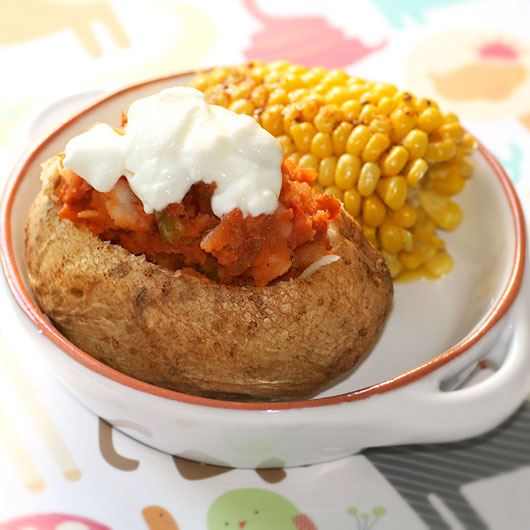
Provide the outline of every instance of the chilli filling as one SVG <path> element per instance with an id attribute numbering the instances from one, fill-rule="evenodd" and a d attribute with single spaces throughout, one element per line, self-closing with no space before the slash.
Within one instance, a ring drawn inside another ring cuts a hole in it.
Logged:
<path id="1" fill-rule="evenodd" d="M 264 286 L 275 281 L 296 278 L 310 265 L 326 255 L 332 253 L 332 247 L 327 234 L 329 221 L 336 220 L 340 209 L 340 202 L 332 196 L 316 192 L 313 187 L 314 170 L 303 168 L 288 159 L 282 163 L 282 184 L 278 207 L 273 214 L 263 214 L 256 217 L 244 217 L 238 208 L 219 218 L 213 214 L 210 204 L 215 185 L 200 183 L 193 185 L 181 203 L 168 205 L 163 211 L 147 214 L 141 202 L 133 193 L 126 178 L 122 176 L 112 190 L 106 193 L 98 192 L 74 172 L 62 167 L 56 189 L 61 207 L 59 214 L 61 218 L 86 225 L 90 231 L 102 240 L 117 244 L 136 255 L 144 255 L 147 260 L 169 270 L 203 275 L 212 280 L 224 284 Z"/>

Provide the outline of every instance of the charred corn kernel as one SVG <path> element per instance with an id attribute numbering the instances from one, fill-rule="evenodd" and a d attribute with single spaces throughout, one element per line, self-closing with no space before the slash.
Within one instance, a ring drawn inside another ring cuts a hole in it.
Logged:
<path id="1" fill-rule="evenodd" d="M 368 240 L 369 241 L 376 247 L 378 248 L 379 246 L 377 239 L 376 228 L 374 227 L 369 226 L 365 224 L 364 226 L 363 224 L 363 230 L 364 234 Z"/>
<path id="2" fill-rule="evenodd" d="M 411 251 L 413 247 L 413 236 L 411 232 L 405 228 L 401 227 L 400 228 L 400 232 L 402 243 L 402 248 L 406 251 Z"/>
<path id="3" fill-rule="evenodd" d="M 428 164 L 424 159 L 420 158 L 419 159 L 412 161 L 406 170 L 406 177 L 408 185 L 414 187 L 418 185 L 420 181 L 428 170 Z"/>
<path id="4" fill-rule="evenodd" d="M 410 206 L 409 204 L 405 203 L 402 207 L 392 212 L 391 217 L 394 222 L 400 226 L 404 228 L 409 228 L 413 226 L 416 222 L 417 218 L 417 214 L 415 209 Z"/>
<path id="5" fill-rule="evenodd" d="M 341 201 L 343 200 L 343 195 L 344 193 L 342 189 L 340 189 L 336 186 L 332 185 L 325 188 L 325 193 L 333 196 L 337 199 Z"/>
<path id="6" fill-rule="evenodd" d="M 269 105 L 286 104 L 289 102 L 288 94 L 284 89 L 280 88 L 276 88 L 270 92 L 268 101 Z"/>
<path id="7" fill-rule="evenodd" d="M 382 248 L 392 254 L 395 254 L 402 250 L 403 244 L 400 227 L 386 220 L 378 229 L 378 240 L 380 241 Z"/>
<path id="8" fill-rule="evenodd" d="M 407 182 L 405 178 L 400 176 L 393 177 L 389 177 L 380 179 L 377 185 L 377 193 L 388 207 L 392 210 L 397 210 L 403 207 L 405 203 L 407 191 Z"/>
<path id="9" fill-rule="evenodd" d="M 450 139 L 448 138 L 438 142 L 429 143 L 424 157 L 427 161 L 432 163 L 444 161 L 451 159 L 455 155 L 456 151 L 455 143 Z"/>
<path id="10" fill-rule="evenodd" d="M 380 133 L 384 134 L 389 137 L 392 132 L 392 125 L 389 119 L 383 116 L 378 116 L 372 120 L 369 125 L 369 130 L 373 133 Z"/>
<path id="11" fill-rule="evenodd" d="M 364 161 L 369 162 L 373 162 L 377 161 L 384 151 L 390 146 L 391 142 L 390 138 L 386 135 L 381 133 L 373 134 L 366 144 L 362 152 L 362 157 Z"/>
<path id="12" fill-rule="evenodd" d="M 362 108 L 358 118 L 361 123 L 368 125 L 378 116 L 379 112 L 378 108 L 374 105 L 369 103 Z"/>
<path id="13" fill-rule="evenodd" d="M 328 133 L 317 132 L 313 138 L 311 143 L 310 152 L 317 157 L 322 158 L 328 157 L 333 155 L 333 145 L 331 135 Z"/>
<path id="14" fill-rule="evenodd" d="M 414 259 L 421 263 L 442 261 L 443 240 L 436 234 L 441 229 L 452 229 L 459 223 L 462 214 L 459 208 L 449 197 L 462 189 L 473 168 L 468 156 L 476 146 L 473 137 L 465 132 L 456 115 L 441 112 L 436 102 L 425 98 L 418 98 L 387 83 L 372 82 L 349 76 L 344 71 L 309 68 L 280 61 L 268 64 L 261 61 L 253 61 L 245 65 L 217 69 L 197 76 L 192 84 L 205 92 L 208 102 L 251 114 L 261 125 L 278 139 L 285 156 L 305 166 L 315 168 L 317 176 L 314 186 L 327 190 L 344 202 L 345 208 L 359 219 L 367 236 L 383 253 L 394 276 L 414 265 Z M 426 265 L 421 267 L 422 274 L 432 276 Z"/>
<path id="15" fill-rule="evenodd" d="M 407 162 L 409 157 L 409 152 L 402 146 L 393 146 L 382 158 L 380 163 L 381 167 L 382 176 L 393 176 L 399 174 Z"/>
<path id="16" fill-rule="evenodd" d="M 424 260 L 424 256 L 420 249 L 416 244 L 410 251 L 404 251 L 404 250 L 399 253 L 399 259 L 402 264 L 406 269 L 411 270 L 417 269 L 422 264 Z"/>
<path id="17" fill-rule="evenodd" d="M 383 248 L 381 251 L 383 258 L 387 264 L 392 278 L 397 278 L 403 269 L 403 265 L 395 254 L 388 252 Z"/>
<path id="18" fill-rule="evenodd" d="M 460 143 L 464 139 L 465 131 L 461 125 L 457 122 L 453 122 L 440 125 L 435 131 L 436 136 L 442 139 L 450 138 L 456 144 Z"/>
<path id="19" fill-rule="evenodd" d="M 353 130 L 350 135 L 347 141 L 346 146 L 346 152 L 352 155 L 360 155 L 367 143 L 371 136 L 371 133 L 367 126 L 363 125 L 357 125 Z"/>
<path id="20" fill-rule="evenodd" d="M 282 135 L 277 137 L 277 141 L 278 141 L 282 149 L 284 157 L 287 158 L 295 152 L 295 147 L 293 142 L 290 136 L 286 135 Z"/>
<path id="21" fill-rule="evenodd" d="M 230 104 L 228 108 L 234 112 L 239 114 L 243 114 L 252 115 L 253 111 L 254 111 L 254 107 L 251 102 L 245 99 L 239 99 L 234 101 Z"/>
<path id="22" fill-rule="evenodd" d="M 310 149 L 313 138 L 315 136 L 316 132 L 315 128 L 312 123 L 306 122 L 292 124 L 290 128 L 290 133 L 291 135 L 297 150 L 302 153 L 307 153 Z"/>
<path id="23" fill-rule="evenodd" d="M 362 205 L 362 219 L 364 224 L 371 227 L 376 228 L 382 225 L 386 216 L 386 209 L 384 204 L 377 195 L 371 195 L 363 200 Z"/>
<path id="24" fill-rule="evenodd" d="M 347 121 L 343 121 L 337 126 L 336 126 L 332 134 L 333 151 L 335 155 L 340 156 L 346 152 L 346 144 L 353 128 L 352 124 Z"/>
<path id="25" fill-rule="evenodd" d="M 413 129 L 407 134 L 403 140 L 402 145 L 407 149 L 409 153 L 411 158 L 419 158 L 423 157 L 427 149 L 428 144 L 429 140 L 428 136 L 426 132 L 419 129 Z"/>
<path id="26" fill-rule="evenodd" d="M 427 270 L 434 278 L 441 278 L 445 276 L 452 270 L 454 261 L 452 257 L 448 253 L 444 251 L 439 251 L 431 257 L 425 261 L 424 265 Z"/>
<path id="27" fill-rule="evenodd" d="M 433 107 L 429 107 L 419 114 L 417 121 L 419 128 L 427 133 L 431 132 L 441 125 L 443 118 L 441 113 L 438 109 Z"/>
<path id="28" fill-rule="evenodd" d="M 276 137 L 280 136 L 284 133 L 283 120 L 283 113 L 282 115 L 283 107 L 280 105 L 272 105 L 263 111 L 260 117 L 261 126 L 271 134 Z"/>
<path id="29" fill-rule="evenodd" d="M 360 213 L 362 198 L 359 192 L 354 188 L 345 191 L 343 197 L 344 207 L 352 216 L 357 217 Z"/>
<path id="30" fill-rule="evenodd" d="M 447 195 L 454 195 L 460 192 L 464 187 L 466 182 L 465 178 L 458 174 L 452 173 L 446 178 L 433 181 L 428 188 L 440 194 Z"/>
<path id="31" fill-rule="evenodd" d="M 297 106 L 293 105 L 288 105 L 283 108 L 282 112 L 283 118 L 283 128 L 288 134 L 292 125 L 296 123 L 297 124 L 303 122 L 301 110 Z"/>
<path id="32" fill-rule="evenodd" d="M 373 162 L 366 162 L 362 166 L 357 184 L 357 188 L 359 192 L 362 196 L 367 197 L 373 194 L 377 186 L 381 172 L 379 165 Z"/>
<path id="33" fill-rule="evenodd" d="M 350 99 L 342 104 L 341 109 L 343 113 L 344 119 L 351 122 L 356 119 L 357 119 L 359 115 L 362 108 L 361 104 L 358 100 Z"/>
<path id="34" fill-rule="evenodd" d="M 361 167 L 361 161 L 359 157 L 345 153 L 338 158 L 335 175 L 335 183 L 340 189 L 345 190 L 352 188 L 358 180 Z"/>
<path id="35" fill-rule="evenodd" d="M 327 157 L 322 159 L 319 168 L 318 181 L 323 187 L 332 186 L 335 182 L 335 176 L 337 161 L 336 157 Z"/>
<path id="36" fill-rule="evenodd" d="M 458 204 L 447 197 L 439 195 L 433 192 L 427 190 L 423 190 L 419 193 L 420 203 L 422 207 L 434 221 L 438 227 L 448 230 L 451 230 L 460 224 L 462 216 L 462 212 Z"/>
<path id="37" fill-rule="evenodd" d="M 267 103 L 269 94 L 267 88 L 262 85 L 258 85 L 252 89 L 250 96 L 250 100 L 253 105 L 257 108 L 264 108 Z"/>
<path id="38" fill-rule="evenodd" d="M 341 122 L 343 116 L 342 111 L 335 105 L 325 105 L 319 109 L 319 111 L 314 120 L 314 124 L 316 128 L 319 132 L 331 133 L 335 127 L 337 123 Z"/>
<path id="39" fill-rule="evenodd" d="M 393 133 L 392 137 L 394 141 L 399 142 L 412 130 L 415 124 L 415 118 L 412 112 L 408 110 L 398 107 L 390 114 L 390 119 L 392 123 L 393 129 Z"/>
<path id="40" fill-rule="evenodd" d="M 317 170 L 319 168 L 319 164 L 320 160 L 314 155 L 309 153 L 300 157 L 299 161 L 299 165 L 303 167 L 309 168 Z"/>
<path id="41" fill-rule="evenodd" d="M 362 105 L 371 104 L 376 106 L 378 104 L 378 100 L 371 89 L 373 87 L 370 85 L 366 85 L 365 84 L 366 88 L 361 94 L 359 99 Z"/>
<path id="42" fill-rule="evenodd" d="M 301 101 L 297 103 L 297 109 L 301 112 L 301 116 L 304 121 L 312 122 L 315 118 L 319 110 L 323 104 L 323 99 L 316 95 L 310 95 L 305 97 Z"/>
<path id="43" fill-rule="evenodd" d="M 438 105 L 432 100 L 430 99 L 422 98 L 418 100 L 417 100 L 415 105 L 418 112 L 422 112 L 427 109 L 431 108 L 435 108 L 438 109 Z"/>

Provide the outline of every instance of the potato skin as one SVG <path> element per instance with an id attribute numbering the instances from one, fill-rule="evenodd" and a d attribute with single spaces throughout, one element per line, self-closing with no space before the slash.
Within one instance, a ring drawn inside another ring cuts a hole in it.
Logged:
<path id="1" fill-rule="evenodd" d="M 308 397 L 353 367 L 369 351 L 376 339 L 390 307 L 393 293 L 392 281 L 386 263 L 364 236 L 358 224 L 344 211 L 335 253 L 342 258 L 320 268 L 307 278 L 276 283 L 262 288 L 228 286 L 187 274 L 167 271 L 120 247 L 100 240 L 85 227 L 60 218 L 53 196 L 53 184 L 58 176 L 59 160 L 52 159 L 42 167 L 44 186 L 31 208 L 26 228 L 26 253 L 30 283 L 38 305 L 68 339 L 95 358 L 123 373 L 152 384 L 190 394 L 222 399 L 249 400 L 279 400 Z"/>

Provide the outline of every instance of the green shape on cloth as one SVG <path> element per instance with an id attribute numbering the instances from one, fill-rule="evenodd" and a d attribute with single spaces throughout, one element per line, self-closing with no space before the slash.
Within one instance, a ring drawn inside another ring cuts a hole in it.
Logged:
<path id="1" fill-rule="evenodd" d="M 242 528 L 248 530 L 298 530 L 292 519 L 300 513 L 292 503 L 282 496 L 272 491 L 254 488 L 242 488 L 229 491 L 216 499 L 210 507 L 207 516 L 207 524 L 208 530 L 238 530 Z"/>

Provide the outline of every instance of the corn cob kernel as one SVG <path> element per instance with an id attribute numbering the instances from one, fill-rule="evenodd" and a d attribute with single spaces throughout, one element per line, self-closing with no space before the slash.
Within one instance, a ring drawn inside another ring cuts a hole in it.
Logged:
<path id="1" fill-rule="evenodd" d="M 358 179 L 361 167 L 361 162 L 360 158 L 354 155 L 344 154 L 338 158 L 335 176 L 335 182 L 338 187 L 343 190 L 351 189 L 356 183 Z"/>
<path id="2" fill-rule="evenodd" d="M 362 206 L 362 217 L 364 224 L 370 227 L 375 228 L 383 224 L 386 216 L 386 209 L 384 204 L 381 200 L 377 195 L 372 195 L 364 199 Z"/>
<path id="3" fill-rule="evenodd" d="M 432 99 L 419 98 L 388 83 L 377 83 L 350 76 L 344 71 L 309 68 L 280 61 L 269 63 L 252 61 L 236 67 L 220 67 L 197 75 L 191 85 L 205 93 L 207 101 L 252 116 L 279 141 L 285 156 L 317 171 L 316 187 L 342 200 L 345 208 L 360 222 L 369 241 L 381 250 L 393 276 L 407 277 L 408 271 L 421 271 L 428 277 L 442 277 L 451 269 L 452 259 L 444 249 L 444 242 L 437 234 L 438 229 L 451 230 L 458 225 L 462 216 L 460 208 L 450 197 L 460 192 L 473 173 L 473 166 L 468 157 L 476 147 L 475 139 L 465 131 L 454 113 L 442 111 Z"/>
<path id="4" fill-rule="evenodd" d="M 364 163 L 360 172 L 359 179 L 357 184 L 357 188 L 359 192 L 363 197 L 367 197 L 373 194 L 377 186 L 381 172 L 380 168 L 375 162 L 371 162 Z"/>
<path id="5" fill-rule="evenodd" d="M 403 249 L 403 241 L 401 231 L 399 227 L 386 219 L 385 222 L 378 228 L 378 232 L 379 240 L 383 249 L 392 254 L 396 254 Z"/>
<path id="6" fill-rule="evenodd" d="M 335 181 L 335 177 L 337 161 L 336 157 L 327 157 L 322 159 L 319 168 L 318 181 L 321 185 L 325 187 L 333 185 Z"/>
<path id="7" fill-rule="evenodd" d="M 300 157 L 299 161 L 299 165 L 303 167 L 309 168 L 317 170 L 319 167 L 320 160 L 314 155 L 310 153 L 308 153 Z"/>
<path id="8" fill-rule="evenodd" d="M 362 198 L 359 192 L 354 188 L 345 191 L 343 197 L 344 206 L 346 209 L 352 216 L 357 217 L 360 212 L 362 202 Z"/>
<path id="9" fill-rule="evenodd" d="M 406 167 L 405 173 L 408 185 L 414 187 L 418 185 L 420 181 L 428 170 L 428 163 L 424 159 L 420 158 L 412 161 L 410 165 Z"/>
<path id="10" fill-rule="evenodd" d="M 334 130 L 332 134 L 333 151 L 335 155 L 339 156 L 345 153 L 346 149 L 346 145 L 349 137 L 353 129 L 353 125 L 347 121 L 342 121 Z"/>
<path id="11" fill-rule="evenodd" d="M 391 210 L 399 210 L 405 204 L 407 189 L 407 182 L 405 178 L 400 176 L 391 177 L 380 179 L 377 185 L 377 193 Z"/>

